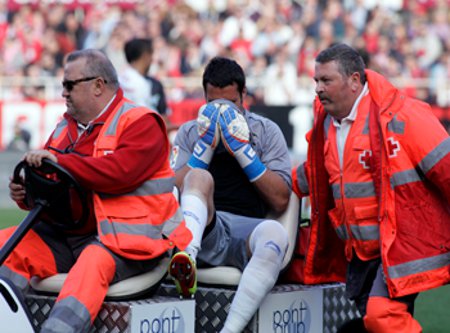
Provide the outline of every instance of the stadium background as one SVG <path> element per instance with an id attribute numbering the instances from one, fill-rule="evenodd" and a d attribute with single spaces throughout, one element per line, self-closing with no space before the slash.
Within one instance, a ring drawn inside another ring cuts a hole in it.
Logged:
<path id="1" fill-rule="evenodd" d="M 65 109 L 61 94 L 62 67 L 64 55 L 75 49 L 96 48 L 104 50 L 120 73 L 126 64 L 123 49 L 124 42 L 133 37 L 151 37 L 154 43 L 154 61 L 149 72 L 163 82 L 171 111 L 170 118 L 176 125 L 195 117 L 199 105 L 203 103 L 201 76 L 204 66 L 213 55 L 224 55 L 237 59 L 247 74 L 249 93 L 247 104 L 252 111 L 264 114 L 280 124 L 295 159 L 302 159 L 306 149 L 304 135 L 311 125 L 311 103 L 314 97 L 314 58 L 318 52 L 334 42 L 345 42 L 361 51 L 369 67 L 385 75 L 406 94 L 429 102 L 438 118 L 450 131 L 450 0 L 217 0 L 105 0 L 0 0 L 0 205 L 1 227 L 18 221 L 24 215 L 13 209 L 7 194 L 7 186 L 9 175 L 22 153 L 9 151 L 8 146 L 14 137 L 14 129 L 17 125 L 31 133 L 31 148 L 37 148 L 42 144 Z M 419 318 L 426 318 L 425 332 L 448 332 L 449 320 L 444 318 L 450 307 L 449 286 L 426 293 L 418 302 Z"/>
<path id="2" fill-rule="evenodd" d="M 247 72 L 250 97 L 246 100 L 249 107 L 270 117 L 277 116 L 294 153 L 303 154 L 305 147 L 302 136 L 311 124 L 310 107 L 314 94 L 313 70 L 315 55 L 333 42 L 346 42 L 362 52 L 369 67 L 385 75 L 398 87 L 407 94 L 429 102 L 438 117 L 449 128 L 450 110 L 450 0 L 278 0 L 170 0 L 166 1 L 146 0 L 108 0 L 104 1 L 72 0 L 2 0 L 0 4 L 0 150 L 5 150 L 13 138 L 15 124 L 31 132 L 31 146 L 35 148 L 41 145 L 64 110 L 64 103 L 61 97 L 62 64 L 65 54 L 75 49 L 96 48 L 104 50 L 120 73 L 126 65 L 123 49 L 124 43 L 132 37 L 151 37 L 154 42 L 154 57 L 150 73 L 163 82 L 171 111 L 171 119 L 176 125 L 194 117 L 203 97 L 200 79 L 204 66 L 211 57 L 219 54 L 235 58 Z M 292 109 L 297 111 L 295 116 L 290 115 Z"/>

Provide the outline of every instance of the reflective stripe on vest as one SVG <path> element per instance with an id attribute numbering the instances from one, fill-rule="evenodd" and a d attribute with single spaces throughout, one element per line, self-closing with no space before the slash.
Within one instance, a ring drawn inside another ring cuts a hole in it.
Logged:
<path id="1" fill-rule="evenodd" d="M 407 170 L 399 172 L 393 174 L 390 179 L 391 187 L 394 188 L 397 186 L 404 185 L 410 183 L 421 181 L 423 181 L 423 179 L 414 168 L 409 170 Z"/>
<path id="2" fill-rule="evenodd" d="M 362 134 L 367 135 L 369 135 L 369 117 L 366 117 L 366 118 L 362 132 Z"/>
<path id="3" fill-rule="evenodd" d="M 136 189 L 128 193 L 114 194 L 96 193 L 94 197 L 95 214 L 97 219 L 100 239 L 103 244 L 116 253 L 131 259 L 139 260 L 152 258 L 159 255 L 168 249 L 173 247 L 184 248 L 190 241 L 192 237 L 185 225 L 182 213 L 173 193 L 175 178 L 167 158 L 158 170 Z M 118 106 L 105 123 L 96 142 L 94 153 L 96 157 L 102 156 L 106 150 L 113 154 L 117 146 L 117 140 L 130 123 L 136 121 L 145 114 L 154 113 L 150 110 L 126 102 Z"/>
<path id="4" fill-rule="evenodd" d="M 341 225 L 335 229 L 337 234 L 340 239 L 344 240 L 348 240 L 349 238 L 349 237 L 346 226 L 345 225 Z"/>
<path id="5" fill-rule="evenodd" d="M 69 123 L 68 122 L 65 118 L 59 122 L 56 127 L 52 134 L 51 139 L 48 144 L 50 147 L 57 148 L 65 138 L 67 135 L 69 129 L 68 128 Z"/>
<path id="6" fill-rule="evenodd" d="M 362 182 L 358 183 L 344 183 L 344 194 L 345 198 L 364 198 L 371 197 L 375 196 L 375 190 L 373 182 Z M 332 190 L 334 199 L 341 199 L 341 193 L 339 184 L 332 184 Z"/>
<path id="7" fill-rule="evenodd" d="M 163 235 L 167 236 L 177 229 L 177 228 L 184 219 L 184 217 L 181 208 L 179 208 L 172 217 L 164 222 L 162 231 Z"/>
<path id="8" fill-rule="evenodd" d="M 350 225 L 351 234 L 354 239 L 363 241 L 378 240 L 379 238 L 379 226 L 375 225 L 365 226 L 354 225 Z M 345 225 L 342 225 L 335 229 L 337 234 L 339 238 L 345 241 L 349 239 L 348 231 Z"/>
<path id="9" fill-rule="evenodd" d="M 297 168 L 296 172 L 297 176 L 297 184 L 300 190 L 303 194 L 309 194 L 309 188 L 307 178 L 306 180 L 305 168 L 304 164 L 302 164 Z"/>
<path id="10" fill-rule="evenodd" d="M 120 109 L 114 116 L 105 132 L 105 135 L 111 136 L 115 136 L 117 132 L 117 128 L 119 121 L 122 115 L 133 109 L 138 107 L 139 106 L 129 103 L 124 103 Z"/>
<path id="11" fill-rule="evenodd" d="M 425 174 L 430 170 L 445 156 L 450 152 L 450 138 L 448 138 L 440 144 L 428 154 L 419 162 L 419 166 L 423 173 Z M 393 189 L 397 186 L 405 184 L 424 180 L 423 176 L 414 169 L 409 169 L 393 174 L 391 178 L 391 185 Z"/>
<path id="12" fill-rule="evenodd" d="M 330 115 L 328 113 L 324 121 L 324 131 L 325 139 L 329 138 L 328 137 L 328 133 L 331 125 L 332 120 Z"/>
<path id="13" fill-rule="evenodd" d="M 353 238 L 357 239 L 358 240 L 368 241 L 373 240 L 378 240 L 379 238 L 379 226 L 377 225 L 364 226 L 356 225 L 350 225 L 350 227 L 352 234 Z"/>
<path id="14" fill-rule="evenodd" d="M 371 101 L 370 96 L 363 96 L 358 109 L 358 116 L 352 124 L 351 133 L 347 138 L 344 150 L 344 162 L 340 168 L 339 152 L 337 144 L 337 129 L 332 123 L 328 130 L 328 146 L 323 147 L 326 155 L 325 165 L 332 181 L 331 188 L 336 210 L 331 213 L 333 225 L 339 238 L 346 242 L 346 253 L 347 259 L 351 258 L 352 248 L 356 251 L 357 255 L 365 261 L 379 256 L 380 229 L 378 219 L 378 207 L 376 199 L 375 183 L 368 167 L 371 161 L 361 160 L 361 156 L 371 150 L 369 134 L 369 108 Z"/>
<path id="15" fill-rule="evenodd" d="M 170 177 L 168 178 L 163 178 L 148 180 L 145 182 L 138 188 L 134 191 L 122 194 L 113 194 L 99 193 L 100 198 L 106 199 L 124 196 L 142 196 L 163 194 L 168 193 L 172 193 L 174 185 L 175 177 Z"/>
<path id="16" fill-rule="evenodd" d="M 183 216 L 179 208 L 172 217 L 159 225 L 143 224 L 134 224 L 126 223 L 122 221 L 106 220 L 102 220 L 100 223 L 100 229 L 103 235 L 107 235 L 111 234 L 116 235 L 120 233 L 129 235 L 138 236 L 144 236 L 148 237 L 152 239 L 160 239 L 162 234 L 166 235 L 170 235 L 180 224 L 183 219 Z"/>
<path id="17" fill-rule="evenodd" d="M 115 235 L 120 234 L 124 234 L 136 236 L 146 236 L 152 239 L 160 239 L 161 237 L 163 225 L 152 225 L 147 223 L 145 224 L 132 224 L 126 223 L 122 221 L 117 221 L 111 220 L 111 222 L 104 220 L 100 222 L 100 229 L 102 234 L 105 235 L 113 234 Z"/>
<path id="18" fill-rule="evenodd" d="M 419 162 L 419 166 L 424 173 L 425 174 L 430 170 L 445 156 L 450 152 L 450 137 L 442 142 L 441 142 L 441 143 Z"/>
<path id="19" fill-rule="evenodd" d="M 62 120 L 62 121 L 58 123 L 56 127 L 52 136 L 52 140 L 57 140 L 58 138 L 68 126 L 68 121 L 65 119 Z"/>
<path id="20" fill-rule="evenodd" d="M 397 113 L 387 125 L 388 131 L 392 132 L 393 133 L 402 135 L 404 134 L 405 126 L 405 122 L 397 119 L 398 116 Z"/>
<path id="21" fill-rule="evenodd" d="M 400 278 L 406 276 L 436 269 L 444 267 L 450 264 L 450 252 L 439 255 L 422 259 L 420 259 L 397 265 L 388 267 L 388 274 L 391 279 Z"/>

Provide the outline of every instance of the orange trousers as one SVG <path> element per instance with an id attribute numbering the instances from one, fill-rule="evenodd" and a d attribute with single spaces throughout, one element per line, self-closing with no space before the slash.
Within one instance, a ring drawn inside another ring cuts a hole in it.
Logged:
<path id="1" fill-rule="evenodd" d="M 419 333 L 423 331 L 420 325 L 408 311 L 407 304 L 393 299 L 377 296 L 372 296 L 368 299 L 366 314 L 364 317 L 364 324 L 368 332 L 379 333 Z"/>
<path id="2" fill-rule="evenodd" d="M 362 261 L 355 254 L 349 265 L 349 269 L 347 273 L 347 296 L 354 300 L 363 319 L 365 329 L 369 332 L 378 333 L 415 333 L 422 332 L 421 325 L 413 318 L 414 304 L 417 294 L 408 295 L 397 298 L 390 298 L 383 271 L 380 258 L 367 261 Z"/>
<path id="3" fill-rule="evenodd" d="M 30 230 L 6 260 L 2 267 L 1 273 L 7 272 L 9 279 L 13 282 L 25 280 L 29 281 L 32 276 L 43 278 L 62 272 L 69 274 L 57 299 L 54 309 L 60 304 L 64 311 L 52 311 L 48 321 L 62 321 L 66 324 L 75 328 L 73 332 L 81 332 L 87 330 L 96 317 L 101 307 L 110 283 L 113 279 L 116 271 L 116 263 L 112 254 L 99 243 L 95 244 L 95 238 L 86 239 L 87 243 L 80 247 L 79 254 L 74 255 L 62 236 L 59 246 L 53 237 L 51 242 L 46 242 L 48 237 L 41 237 L 35 230 Z M 0 231 L 0 245 L 4 244 L 15 229 L 14 227 Z M 73 311 L 78 316 L 67 316 Z M 65 257 L 63 265 L 60 259 L 61 255 Z"/>

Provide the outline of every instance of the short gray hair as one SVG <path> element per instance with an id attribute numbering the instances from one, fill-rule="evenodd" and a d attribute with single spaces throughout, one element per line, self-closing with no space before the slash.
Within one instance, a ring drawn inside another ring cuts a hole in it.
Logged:
<path id="1" fill-rule="evenodd" d="M 78 50 L 71 53 L 67 56 L 66 61 L 71 62 L 81 58 L 86 58 L 86 66 L 81 70 L 83 74 L 89 77 L 97 76 L 101 77 L 105 80 L 107 85 L 117 90 L 119 87 L 119 85 L 117 73 L 112 63 L 104 53 L 99 50 L 93 49 L 87 49 L 83 50 Z"/>

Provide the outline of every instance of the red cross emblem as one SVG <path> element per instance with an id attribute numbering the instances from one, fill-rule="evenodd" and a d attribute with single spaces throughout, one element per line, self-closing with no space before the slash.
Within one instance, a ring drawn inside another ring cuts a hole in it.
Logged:
<path id="1" fill-rule="evenodd" d="M 389 153 L 389 157 L 396 157 L 398 152 L 400 151 L 400 145 L 398 141 L 394 140 L 394 138 L 393 137 L 389 137 L 387 140 L 388 149 Z"/>
<path id="2" fill-rule="evenodd" d="M 370 162 L 372 154 L 373 153 L 369 150 L 364 150 L 359 156 L 359 163 L 362 164 L 364 169 L 369 169 L 370 167 Z"/>

